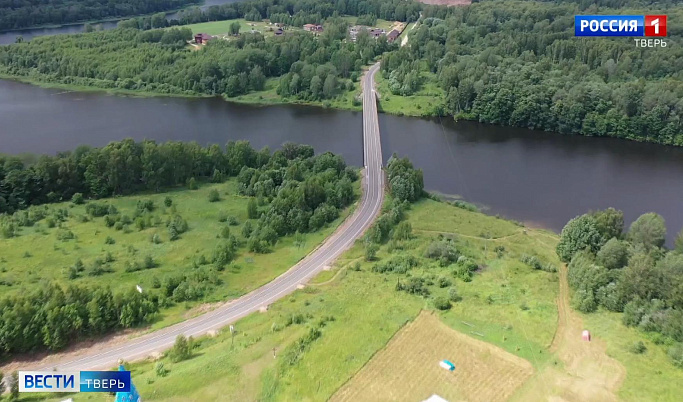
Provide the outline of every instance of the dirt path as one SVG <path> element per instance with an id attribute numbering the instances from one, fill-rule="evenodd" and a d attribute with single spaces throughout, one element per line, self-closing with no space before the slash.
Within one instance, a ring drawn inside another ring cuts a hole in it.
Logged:
<path id="1" fill-rule="evenodd" d="M 545 400 L 554 402 L 567 401 L 577 402 L 592 401 L 618 401 L 617 393 L 626 374 L 624 367 L 605 353 L 606 345 L 599 339 L 593 338 L 591 342 L 583 341 L 580 335 L 585 328 L 581 318 L 570 306 L 570 294 L 567 279 L 567 267 L 563 265 L 559 272 L 560 292 L 558 298 L 558 326 L 549 350 L 555 354 L 558 364 L 550 364 L 530 380 L 513 399 L 521 401 L 536 400 Z"/>

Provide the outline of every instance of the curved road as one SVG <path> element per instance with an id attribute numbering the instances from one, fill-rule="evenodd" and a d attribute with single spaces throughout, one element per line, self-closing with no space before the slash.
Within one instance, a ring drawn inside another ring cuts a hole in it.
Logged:
<path id="1" fill-rule="evenodd" d="M 365 175 L 363 182 L 363 194 L 360 204 L 352 216 L 347 219 L 322 245 L 289 270 L 269 283 L 242 297 L 205 314 L 155 332 L 132 339 L 110 349 L 80 357 L 74 360 L 57 362 L 39 368 L 45 370 L 55 369 L 68 371 L 108 369 L 116 365 L 119 359 L 130 361 L 147 357 L 154 352 L 165 350 L 173 345 L 177 336 L 181 334 L 196 337 L 221 328 L 272 303 L 296 290 L 299 285 L 305 283 L 332 262 L 355 242 L 373 222 L 380 211 L 383 201 L 384 179 L 376 99 L 373 87 L 375 74 L 379 68 L 379 63 L 373 65 L 363 79 L 363 128 Z"/>

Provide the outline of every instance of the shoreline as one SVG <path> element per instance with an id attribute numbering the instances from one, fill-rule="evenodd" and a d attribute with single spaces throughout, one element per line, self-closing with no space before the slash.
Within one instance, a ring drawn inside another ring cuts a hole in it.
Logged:
<path id="1" fill-rule="evenodd" d="M 185 7 L 155 12 L 156 13 L 136 14 L 127 16 L 111 17 L 103 19 L 77 21 L 61 24 L 46 24 L 26 27 L 0 30 L 0 34 L 7 34 L 11 32 L 18 32 L 43 29 L 56 29 L 80 25 L 90 24 L 94 25 L 109 22 L 114 22 L 141 17 L 148 17 L 161 12 L 166 13 L 164 14 L 176 13 L 189 8 L 192 7 L 202 6 L 205 2 L 204 0 L 199 0 L 199 1 L 187 4 Z"/>

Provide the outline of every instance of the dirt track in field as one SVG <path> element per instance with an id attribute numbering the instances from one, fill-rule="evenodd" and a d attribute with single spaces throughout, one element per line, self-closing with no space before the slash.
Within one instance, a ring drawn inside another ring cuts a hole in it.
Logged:
<path id="1" fill-rule="evenodd" d="M 617 393 L 626 374 L 624 367 L 617 361 L 607 355 L 604 342 L 594 337 L 590 342 L 583 341 L 581 336 L 584 329 L 583 322 L 579 314 L 570 308 L 570 294 L 567 279 L 567 266 L 562 266 L 559 273 L 560 291 L 558 298 L 558 326 L 550 348 L 561 365 L 550 365 L 543 369 L 522 387 L 514 396 L 513 400 L 523 401 L 534 400 L 545 400 L 553 402 L 589 402 L 618 401 Z"/>

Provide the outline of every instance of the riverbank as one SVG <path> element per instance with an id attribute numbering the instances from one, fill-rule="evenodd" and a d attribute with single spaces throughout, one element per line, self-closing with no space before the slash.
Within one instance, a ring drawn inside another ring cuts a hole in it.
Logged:
<path id="1" fill-rule="evenodd" d="M 100 19 L 75 21 L 63 24 L 45 24 L 19 28 L 5 29 L 0 30 L 0 35 L 11 32 L 21 33 L 22 31 L 26 31 L 44 29 L 57 29 L 89 24 L 94 25 L 111 22 L 116 22 L 128 19 L 143 17 L 150 17 L 155 14 L 161 13 L 170 14 L 176 13 L 189 8 L 203 5 L 207 0 L 200 0 L 192 3 L 189 3 L 183 7 L 159 11 L 152 13 L 138 14 Z"/>

